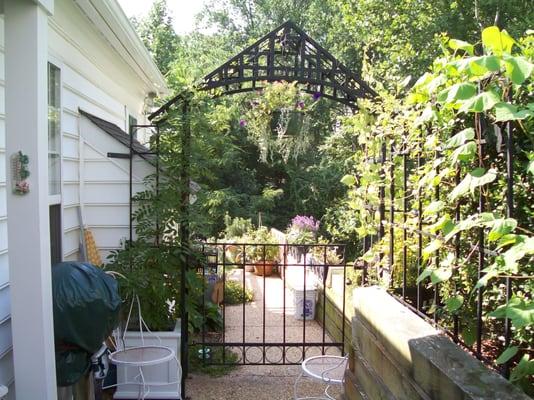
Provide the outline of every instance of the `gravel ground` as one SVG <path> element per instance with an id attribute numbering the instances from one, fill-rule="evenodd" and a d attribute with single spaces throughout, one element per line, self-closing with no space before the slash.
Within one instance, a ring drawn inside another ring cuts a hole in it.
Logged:
<path id="1" fill-rule="evenodd" d="M 286 343 L 322 342 L 324 332 L 317 322 L 312 320 L 304 322 L 294 317 L 293 298 L 292 290 L 286 287 L 278 275 L 264 278 L 247 272 L 245 278 L 246 286 L 254 290 L 254 301 L 245 305 L 245 341 L 263 343 L 265 334 L 265 343 L 281 343 L 284 335 L 283 323 L 284 297 L 285 292 L 286 327 L 285 331 Z M 293 389 L 294 383 L 301 370 L 299 365 L 287 366 L 247 366 L 236 367 L 226 375 L 218 378 L 192 373 L 187 381 L 187 396 L 193 400 L 230 399 L 264 400 L 271 399 L 278 400 L 293 399 Z M 226 342 L 243 342 L 243 305 L 227 306 L 224 314 Z M 299 396 L 320 395 L 325 387 L 310 380 L 305 380 L 299 386 Z M 298 362 L 302 356 L 302 347 L 288 349 L 286 357 Z M 252 348 L 246 351 L 247 360 L 252 361 L 261 359 L 261 348 Z M 267 349 L 267 355 L 270 360 L 279 360 L 282 354 L 280 348 L 274 346 Z M 235 270 L 227 274 L 227 279 L 243 280 L 242 270 Z M 308 347 L 306 351 L 306 357 L 320 354 L 321 349 Z M 330 393 L 341 399 L 341 391 L 333 387 Z M 326 348 L 326 353 L 339 355 L 339 350 Z M 265 317 L 264 314 L 264 293 L 268 293 L 265 297 Z M 326 334 L 325 341 L 332 341 Z M 264 334 L 263 327 L 264 318 L 266 330 Z M 291 284 L 289 278 L 286 283 Z"/>

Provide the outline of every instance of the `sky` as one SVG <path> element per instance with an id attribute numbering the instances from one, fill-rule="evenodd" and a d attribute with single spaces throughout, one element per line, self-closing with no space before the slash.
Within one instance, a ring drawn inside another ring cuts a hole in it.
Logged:
<path id="1" fill-rule="evenodd" d="M 167 4 L 173 19 L 174 30 L 179 34 L 189 33 L 193 30 L 194 24 L 194 16 L 200 11 L 201 11 L 206 0 L 167 0 Z M 118 0 L 119 3 L 128 17 L 133 17 L 140 18 L 146 16 L 154 0 Z"/>

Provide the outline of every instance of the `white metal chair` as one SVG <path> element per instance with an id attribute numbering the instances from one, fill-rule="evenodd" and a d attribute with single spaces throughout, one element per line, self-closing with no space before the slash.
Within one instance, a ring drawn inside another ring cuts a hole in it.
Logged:
<path id="1" fill-rule="evenodd" d="M 294 400 L 309 400 L 314 399 L 335 400 L 337 399 L 327 392 L 334 385 L 342 386 L 344 383 L 344 376 L 348 361 L 348 356 L 320 355 L 322 356 L 316 356 L 305 359 L 301 365 L 302 370 L 300 374 L 297 378 L 294 385 Z M 298 388 L 299 384 L 303 378 L 308 378 L 326 385 L 323 394 L 318 396 L 298 397 Z"/>
<path id="2" fill-rule="evenodd" d="M 110 362 L 116 365 L 122 365 L 126 367 L 134 367 L 138 368 L 138 373 L 132 381 L 120 383 L 123 385 L 139 385 L 138 399 L 145 399 L 150 392 L 150 386 L 158 386 L 163 385 L 165 386 L 177 384 L 180 388 L 182 371 L 181 365 L 173 349 L 165 346 L 161 345 L 161 338 L 158 337 L 160 345 L 145 345 L 144 341 L 143 330 L 145 328 L 147 332 L 151 332 L 141 315 L 141 309 L 139 297 L 135 296 L 132 301 L 129 311 L 128 316 L 122 337 L 116 339 L 117 350 L 109 355 Z M 176 361 L 178 372 L 177 380 L 173 382 L 158 383 L 146 382 L 143 372 L 144 367 L 171 362 Z M 134 303 L 137 303 L 142 346 L 128 347 L 124 346 L 126 333 L 130 319 Z M 112 387 L 117 385 L 106 386 L 106 388 Z"/>

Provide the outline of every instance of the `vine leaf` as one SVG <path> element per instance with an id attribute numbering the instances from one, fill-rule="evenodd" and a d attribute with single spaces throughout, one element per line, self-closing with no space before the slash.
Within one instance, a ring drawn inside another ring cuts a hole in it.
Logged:
<path id="1" fill-rule="evenodd" d="M 464 102 L 459 111 L 464 113 L 471 112 L 475 112 L 479 113 L 488 110 L 492 108 L 501 101 L 499 95 L 493 91 L 489 90 L 479 94 Z"/>
<path id="2" fill-rule="evenodd" d="M 434 253 L 442 247 L 443 243 L 443 241 L 439 239 L 435 239 L 427 246 L 422 250 L 423 259 L 426 260 Z"/>
<path id="3" fill-rule="evenodd" d="M 446 144 L 446 148 L 455 148 L 464 144 L 469 140 L 473 140 L 475 136 L 475 132 L 473 128 L 467 128 L 459 132 L 447 140 Z"/>
<path id="4" fill-rule="evenodd" d="M 487 171 L 481 167 L 469 172 L 464 178 L 453 190 L 449 195 L 449 200 L 453 201 L 469 192 L 473 193 L 476 188 L 487 184 L 492 182 L 496 179 L 497 173 L 496 169 L 491 169 Z"/>
<path id="5" fill-rule="evenodd" d="M 515 120 L 522 120 L 526 118 L 534 116 L 534 110 L 529 109 L 519 110 L 515 105 L 508 103 L 500 102 L 495 105 L 495 118 L 496 122 L 503 122 Z"/>
<path id="6" fill-rule="evenodd" d="M 458 100 L 467 100 L 474 96 L 477 90 L 475 85 L 471 83 L 459 83 L 454 85 L 449 88 L 444 90 L 439 93 L 437 98 L 438 102 L 443 103 L 451 103 Z"/>
<path id="7" fill-rule="evenodd" d="M 513 83 L 517 85 L 521 85 L 525 80 L 529 78 L 532 73 L 533 68 L 533 64 L 529 62 L 526 58 L 519 56 L 504 56 L 503 58 L 505 62 L 506 70 L 505 75 L 511 79 Z"/>
<path id="8" fill-rule="evenodd" d="M 441 267 L 434 270 L 433 270 L 430 276 L 432 284 L 436 285 L 437 284 L 447 280 L 452 276 L 452 268 L 448 267 Z"/>
<path id="9" fill-rule="evenodd" d="M 464 297 L 461 295 L 457 295 L 452 297 L 445 300 L 445 305 L 446 309 L 450 312 L 454 312 L 461 308 L 464 302 Z"/>
<path id="10" fill-rule="evenodd" d="M 352 175 L 346 175 L 339 181 L 343 184 L 349 187 L 354 186 L 356 182 L 356 178 Z"/>
<path id="11" fill-rule="evenodd" d="M 488 235 L 488 241 L 494 241 L 499 240 L 501 237 L 514 231 L 517 226 L 517 221 L 512 218 L 504 218 L 500 219 L 496 219 L 491 230 Z"/>
<path id="12" fill-rule="evenodd" d="M 474 46 L 468 42 L 456 39 L 450 39 L 448 43 L 449 47 L 453 50 L 463 50 L 470 55 L 473 56 L 474 52 Z"/>
<path id="13" fill-rule="evenodd" d="M 476 341 L 476 335 L 474 327 L 471 325 L 469 325 L 462 330 L 462 334 L 463 340 L 467 346 L 472 346 Z"/>
<path id="14" fill-rule="evenodd" d="M 534 374 L 534 360 L 530 360 L 528 355 L 526 353 L 521 359 L 517 366 L 512 370 L 510 377 L 510 381 L 513 382 L 523 379 L 523 378 Z"/>
<path id="15" fill-rule="evenodd" d="M 504 364 L 516 355 L 518 351 L 518 347 L 516 346 L 512 346 L 507 348 L 504 352 L 502 352 L 500 356 L 495 360 L 496 364 Z"/>
<path id="16" fill-rule="evenodd" d="M 488 56 L 474 57 L 470 59 L 469 66 L 470 73 L 476 76 L 484 75 L 488 72 L 496 72 L 500 70 L 500 61 L 498 57 L 493 55 L 486 55 Z"/>
<path id="17" fill-rule="evenodd" d="M 515 44 L 515 40 L 504 30 L 502 31 L 496 26 L 490 26 L 492 27 L 485 28 L 482 32 L 482 42 L 484 47 L 489 50 L 496 55 L 500 55 L 504 52 L 507 53 L 511 53 L 513 45 Z"/>
<path id="18" fill-rule="evenodd" d="M 476 146 L 475 142 L 471 141 L 459 147 L 452 153 L 451 158 L 452 163 L 455 164 L 459 161 L 467 162 L 472 160 L 476 154 Z"/>
<path id="19" fill-rule="evenodd" d="M 528 302 L 514 295 L 507 304 L 499 307 L 488 314 L 491 317 L 500 319 L 505 318 L 509 318 L 517 329 L 526 327 L 534 324 L 534 302 Z"/>
<path id="20" fill-rule="evenodd" d="M 427 206 L 423 212 L 424 217 L 425 216 L 434 215 L 441 211 L 445 206 L 447 204 L 443 201 L 434 201 Z"/>

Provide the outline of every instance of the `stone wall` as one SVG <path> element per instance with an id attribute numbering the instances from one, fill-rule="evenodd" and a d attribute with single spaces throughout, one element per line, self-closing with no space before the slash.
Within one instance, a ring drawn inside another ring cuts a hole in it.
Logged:
<path id="1" fill-rule="evenodd" d="M 526 400 L 531 399 L 495 372 L 488 369 L 480 362 L 460 348 L 446 336 L 409 310 L 382 289 L 377 287 L 355 289 L 353 295 L 354 316 L 352 320 L 352 348 L 349 368 L 346 373 L 345 391 L 347 400 L 424 400 L 511 399 Z"/>

